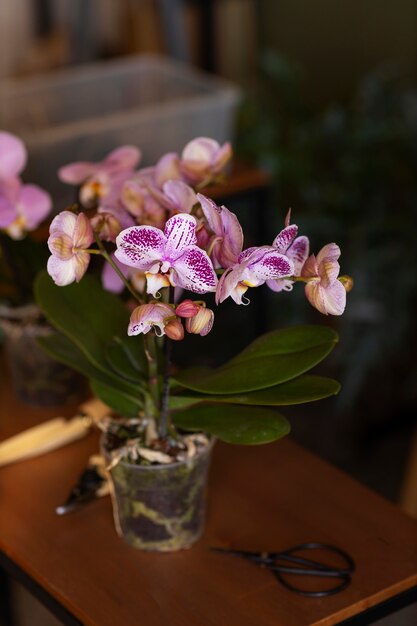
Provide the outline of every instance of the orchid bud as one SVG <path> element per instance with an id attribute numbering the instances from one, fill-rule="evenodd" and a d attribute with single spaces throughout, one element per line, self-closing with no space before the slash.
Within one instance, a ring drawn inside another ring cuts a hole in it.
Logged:
<path id="1" fill-rule="evenodd" d="M 352 277 L 348 275 L 342 275 L 344 276 L 340 276 L 338 280 L 341 282 L 345 289 L 347 293 L 351 291 L 354 285 L 354 281 Z"/>
<path id="2" fill-rule="evenodd" d="M 98 212 L 90 221 L 91 225 L 93 229 L 99 236 L 101 240 L 114 242 L 117 236 L 120 232 L 122 228 L 120 222 L 115 216 L 108 212 Z"/>
<path id="3" fill-rule="evenodd" d="M 208 309 L 202 306 L 199 306 L 199 310 L 197 314 L 193 317 L 186 320 L 186 328 L 187 332 L 194 334 L 198 334 L 202 336 L 206 336 L 210 331 L 213 325 L 214 319 L 214 312 L 210 309 Z"/>
<path id="4" fill-rule="evenodd" d="M 164 329 L 166 335 L 172 340 L 177 341 L 184 339 L 184 329 L 182 324 L 179 319 L 169 320 Z"/>
<path id="5" fill-rule="evenodd" d="M 187 299 L 180 303 L 176 308 L 175 312 L 179 317 L 188 318 L 194 317 L 198 313 L 200 306 L 189 299 Z"/>

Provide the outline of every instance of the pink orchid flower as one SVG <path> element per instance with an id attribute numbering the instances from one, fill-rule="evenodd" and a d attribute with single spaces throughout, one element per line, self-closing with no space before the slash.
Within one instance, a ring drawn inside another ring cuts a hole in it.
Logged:
<path id="1" fill-rule="evenodd" d="M 170 218 L 166 223 L 164 231 L 151 226 L 135 226 L 122 231 L 116 239 L 117 249 L 114 254 L 123 264 L 145 271 L 147 279 L 147 292 L 155 296 L 161 287 L 170 285 L 178 286 L 196 293 L 203 293 L 216 291 L 217 278 L 208 255 L 196 245 L 196 221 L 193 216 L 186 214 L 179 214 Z"/>
<path id="2" fill-rule="evenodd" d="M 135 308 L 131 314 L 128 329 L 128 335 L 131 336 L 148 333 L 153 328 L 157 336 L 161 336 L 165 334 L 165 325 L 171 320 L 176 318 L 172 308 L 168 304 L 156 302 L 152 302 L 147 304 L 141 305 Z"/>
<path id="3" fill-rule="evenodd" d="M 0 131 L 0 181 L 6 181 L 19 175 L 23 170 L 26 164 L 27 158 L 27 152 L 24 143 L 17 137 L 5 131 Z"/>
<path id="4" fill-rule="evenodd" d="M 123 206 L 135 219 L 139 225 L 150 225 L 159 228 L 164 226 L 167 217 L 166 210 L 151 194 L 144 179 L 136 178 L 125 181 L 122 187 L 120 199 Z"/>
<path id="5" fill-rule="evenodd" d="M 338 279 L 340 268 L 338 261 L 341 253 L 339 247 L 334 243 L 330 243 L 323 247 L 315 258 L 313 254 L 307 260 L 302 269 L 301 276 L 308 279 L 305 289 L 306 296 L 311 304 L 323 314 L 340 315 L 343 313 L 346 305 L 346 290 L 344 286 Z"/>
<path id="6" fill-rule="evenodd" d="M 162 192 L 155 187 L 149 185 L 148 189 L 157 202 L 171 213 L 190 213 L 193 207 L 197 202 L 197 196 L 193 189 L 188 185 L 182 181 L 178 180 L 167 180 L 162 186 Z"/>
<path id="7" fill-rule="evenodd" d="M 93 232 L 88 218 L 82 213 L 76 215 L 69 211 L 63 211 L 56 216 L 51 223 L 50 228 L 50 236 L 48 240 L 48 246 L 52 254 L 48 259 L 47 270 L 57 285 L 64 286 L 69 284 L 75 281 L 79 282 L 86 271 L 90 260 L 90 256 L 86 249 L 90 246 L 94 239 Z"/>
<path id="8" fill-rule="evenodd" d="M 141 152 L 134 146 L 123 146 L 113 150 L 102 162 L 76 162 L 60 168 L 58 174 L 60 180 L 68 184 L 81 185 L 80 200 L 84 206 L 89 207 L 104 201 L 111 203 L 116 201 L 123 183 L 133 172 L 141 157 Z"/>
<path id="9" fill-rule="evenodd" d="M 283 254 L 293 262 L 294 268 L 293 276 L 300 276 L 302 268 L 308 257 L 309 251 L 309 239 L 305 236 L 301 236 L 297 237 L 298 228 L 295 224 L 289 225 L 289 214 L 286 221 L 286 226 L 277 236 L 274 240 L 272 245 L 276 248 L 279 253 Z M 283 278 L 279 279 L 267 281 L 267 286 L 276 292 L 287 291 L 292 291 L 294 281 Z"/>
<path id="10" fill-rule="evenodd" d="M 23 184 L 17 176 L 0 183 L 0 229 L 4 229 L 10 237 L 17 240 L 23 238 L 27 232 L 31 231 L 37 228 L 50 212 L 52 207 L 52 201 L 49 194 L 38 186 L 29 184 Z"/>
<path id="11" fill-rule="evenodd" d="M 238 257 L 242 250 L 243 244 L 243 233 L 242 228 L 235 214 L 229 211 L 225 206 L 219 207 L 210 199 L 200 193 L 196 195 L 201 204 L 203 212 L 213 236 L 208 245 L 211 249 L 210 256 L 213 262 L 214 267 L 227 269 L 238 262 Z"/>
<path id="12" fill-rule="evenodd" d="M 278 252 L 277 249 L 271 246 L 263 246 L 249 248 L 243 251 L 238 258 L 238 263 L 224 272 L 219 281 L 216 293 L 216 304 L 220 303 L 230 296 L 238 304 L 249 304 L 249 300 L 243 297 L 248 288 L 259 286 L 270 280 L 274 280 L 291 276 L 294 271 L 294 266 L 293 261 L 286 256 Z"/>
<path id="13" fill-rule="evenodd" d="M 180 162 L 180 169 L 185 179 L 193 184 L 208 182 L 215 176 L 220 173 L 232 156 L 232 150 L 230 142 L 221 145 L 213 139 L 205 137 L 199 137 L 189 142 L 183 150 Z"/>

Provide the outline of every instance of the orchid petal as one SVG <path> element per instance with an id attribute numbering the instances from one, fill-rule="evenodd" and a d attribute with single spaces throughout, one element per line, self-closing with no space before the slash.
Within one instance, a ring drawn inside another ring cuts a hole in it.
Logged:
<path id="1" fill-rule="evenodd" d="M 292 291 L 293 287 L 293 281 L 286 279 L 276 279 L 274 280 L 268 280 L 266 281 L 266 285 L 273 291 L 277 293 L 284 291 Z"/>
<path id="2" fill-rule="evenodd" d="M 196 293 L 204 293 L 216 291 L 217 282 L 217 278 L 210 260 L 206 252 L 195 246 L 189 246 L 182 255 L 176 259 L 172 269 L 171 278 L 171 285 L 178 286 Z"/>
<path id="3" fill-rule="evenodd" d="M 169 200 L 174 208 L 181 212 L 190 213 L 192 208 L 197 201 L 197 197 L 193 189 L 182 181 L 178 180 L 170 180 L 163 184 L 163 191 L 165 195 Z"/>
<path id="4" fill-rule="evenodd" d="M 141 151 L 134 146 L 126 145 L 117 148 L 110 152 L 103 162 L 103 165 L 110 167 L 113 170 L 132 170 L 137 166 L 141 158 Z"/>
<path id="5" fill-rule="evenodd" d="M 141 333 L 146 334 L 155 325 L 160 331 L 160 335 L 164 334 L 164 320 L 172 316 L 174 311 L 166 304 L 153 302 L 136 307 L 131 314 L 130 321 L 128 328 L 128 336 L 137 335 Z"/>
<path id="6" fill-rule="evenodd" d="M 298 230 L 297 225 L 293 224 L 283 229 L 275 238 L 272 245 L 282 254 L 286 253 L 289 248 L 293 242 L 297 234 Z"/>
<path id="7" fill-rule="evenodd" d="M 336 281 L 340 271 L 340 266 L 338 262 L 325 259 L 319 266 L 319 275 L 322 286 L 326 288 L 331 285 Z"/>
<path id="8" fill-rule="evenodd" d="M 16 207 L 11 203 L 7 197 L 0 195 L 0 228 L 4 229 L 8 227 L 15 220 L 17 216 Z"/>
<path id="9" fill-rule="evenodd" d="M 246 267 L 243 265 L 236 265 L 233 269 L 227 270 L 220 278 L 216 292 L 216 304 L 221 303 L 230 296 L 238 304 L 243 304 L 242 297 L 247 290 L 249 286 L 242 283 L 245 276 Z"/>
<path id="10" fill-rule="evenodd" d="M 336 261 L 340 258 L 341 253 L 340 249 L 338 245 L 334 243 L 331 243 L 324 246 L 320 251 L 317 256 L 317 262 L 319 266 L 324 260 L 329 261 Z"/>
<path id="11" fill-rule="evenodd" d="M 183 250 L 189 246 L 193 246 L 198 241 L 195 232 L 197 223 L 195 218 L 188 214 L 181 213 L 173 216 L 166 223 L 164 231 L 167 241 L 165 248 L 165 256 L 169 258 L 171 261 L 176 259 L 181 254 Z"/>
<path id="12" fill-rule="evenodd" d="M 50 256 L 47 263 L 47 270 L 50 275 L 58 286 L 65 286 L 74 282 L 76 278 L 76 272 L 75 261 L 74 257 L 69 260 L 62 260 L 55 256 Z"/>
<path id="13" fill-rule="evenodd" d="M 219 143 L 213 139 L 205 137 L 199 137 L 187 143 L 182 152 L 182 159 L 188 161 L 193 161 L 206 163 L 210 163 L 213 155 L 220 147 Z"/>
<path id="14" fill-rule="evenodd" d="M 145 275 L 146 277 L 147 293 L 152 295 L 153 297 L 157 297 L 158 292 L 163 288 L 168 287 L 171 285 L 169 278 L 166 274 L 159 273 L 155 273 L 147 272 Z"/>
<path id="15" fill-rule="evenodd" d="M 345 309 L 346 303 L 346 292 L 345 288 L 342 283 L 338 280 L 337 280 L 327 288 L 324 295 L 326 306 L 327 312 L 332 315 L 342 315 Z"/>
<path id="16" fill-rule="evenodd" d="M 262 258 L 254 263 L 250 262 L 250 271 L 256 278 L 261 280 L 274 279 L 290 276 L 294 273 L 294 265 L 290 259 L 274 250 L 265 253 Z"/>
<path id="17" fill-rule="evenodd" d="M 105 263 L 103 269 L 101 277 L 102 284 L 105 290 L 114 293 L 121 293 L 124 289 L 125 286 L 121 278 L 110 264 L 111 263 Z M 122 263 L 112 253 L 111 257 L 113 261 L 117 266 L 124 276 L 127 277 L 130 270 L 130 268 Z"/>
<path id="18" fill-rule="evenodd" d="M 27 157 L 27 152 L 24 143 L 19 138 L 12 134 L 5 131 L 0 131 L 0 180 L 5 180 L 19 175 L 26 165 Z"/>
<path id="19" fill-rule="evenodd" d="M 220 172 L 231 158 L 233 153 L 231 143 L 227 142 L 221 146 L 216 152 L 212 160 L 215 173 Z"/>
<path id="20" fill-rule="evenodd" d="M 180 165 L 179 158 L 178 154 L 174 153 L 168 153 L 161 157 L 154 168 L 154 177 L 156 185 L 161 188 L 166 181 L 171 180 L 177 180 L 181 179 Z"/>
<path id="21" fill-rule="evenodd" d="M 72 238 L 76 224 L 77 220 L 77 216 L 73 213 L 69 211 L 62 211 L 53 219 L 50 225 L 50 233 L 53 234 L 57 233 L 61 234 L 65 234 Z"/>
<path id="22" fill-rule="evenodd" d="M 94 240 L 94 237 L 91 225 L 87 217 L 84 213 L 77 214 L 76 221 L 73 236 L 73 242 L 74 248 L 85 248 L 89 247 Z"/>
<path id="23" fill-rule="evenodd" d="M 66 261 L 70 260 L 73 256 L 73 242 L 72 238 L 68 235 L 64 234 L 52 234 L 48 239 L 47 243 L 50 251 L 56 257 L 61 261 Z"/>
<path id="24" fill-rule="evenodd" d="M 87 162 L 76 162 L 64 166 L 58 169 L 58 178 L 63 182 L 69 184 L 75 185 L 79 185 L 86 180 L 97 171 L 97 166 L 95 163 Z"/>
<path id="25" fill-rule="evenodd" d="M 305 278 L 310 278 L 319 276 L 318 275 L 318 265 L 317 260 L 314 254 L 312 254 L 306 261 L 302 267 L 301 276 Z"/>
<path id="26" fill-rule="evenodd" d="M 223 206 L 221 210 L 221 218 L 223 223 L 224 235 L 223 240 L 219 246 L 220 250 L 216 254 L 216 255 L 221 267 L 226 268 L 235 264 L 242 249 L 243 245 L 243 230 L 236 215 Z"/>
<path id="27" fill-rule="evenodd" d="M 24 216 L 26 221 L 27 230 L 32 230 L 35 228 L 44 220 L 51 210 L 52 206 L 52 200 L 49 194 L 38 186 L 28 184 L 21 187 L 19 199 L 19 209 Z"/>
<path id="28" fill-rule="evenodd" d="M 287 251 L 286 255 L 293 261 L 294 267 L 294 275 L 299 276 L 304 265 L 308 257 L 309 253 L 309 241 L 308 237 L 304 236 L 300 236 L 295 239 L 290 247 Z"/>
<path id="29" fill-rule="evenodd" d="M 324 289 L 320 286 L 319 282 L 313 281 L 307 283 L 305 287 L 305 294 L 311 305 L 317 309 L 320 313 L 327 315 L 327 311 L 325 303 L 324 294 Z"/>
<path id="30" fill-rule="evenodd" d="M 115 251 L 115 255 L 118 260 L 126 265 L 147 271 L 156 261 L 161 259 L 166 242 L 166 238 L 160 229 L 150 226 L 133 226 L 122 231 L 116 239 L 117 250 Z"/>
<path id="31" fill-rule="evenodd" d="M 212 231 L 218 236 L 223 236 L 223 226 L 221 216 L 221 210 L 214 201 L 207 197 L 202 194 L 198 193 L 197 198 L 201 205 L 202 210 L 209 226 Z"/>

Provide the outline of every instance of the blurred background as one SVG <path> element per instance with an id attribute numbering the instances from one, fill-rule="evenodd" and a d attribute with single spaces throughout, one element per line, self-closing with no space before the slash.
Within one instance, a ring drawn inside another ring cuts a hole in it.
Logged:
<path id="1" fill-rule="evenodd" d="M 238 171 L 232 183 L 215 192 L 237 214 L 252 238 L 246 245 L 269 243 L 282 227 L 289 206 L 302 234 L 308 234 L 315 253 L 330 240 L 342 246 L 341 269 L 356 281 L 343 318 L 323 319 L 306 301 L 300 288 L 289 295 L 256 290 L 250 307 L 225 306 L 209 341 L 193 338 L 177 352 L 178 361 L 217 363 L 232 355 L 257 334 L 290 323 L 328 323 L 338 330 L 342 340 L 324 369 L 343 383 L 339 398 L 288 412 L 295 439 L 417 515 L 417 504 L 410 503 L 417 402 L 416 365 L 417 247 L 417 1 L 409 0 L 385 3 L 374 0 L 339 3 L 325 0 L 16 0 L 0 1 L 0 128 L 19 134 L 29 147 L 29 164 L 24 176 L 52 190 L 57 212 L 70 200 L 54 173 L 61 164 L 81 159 L 100 159 L 114 147 L 128 141 L 143 148 L 145 165 L 167 150 L 179 150 L 190 139 L 199 134 L 233 142 Z M 158 61 L 148 54 L 164 55 Z"/>

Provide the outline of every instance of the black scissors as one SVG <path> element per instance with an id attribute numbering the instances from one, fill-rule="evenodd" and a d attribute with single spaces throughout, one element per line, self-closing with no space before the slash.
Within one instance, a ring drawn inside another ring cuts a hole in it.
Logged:
<path id="1" fill-rule="evenodd" d="M 342 591 L 350 584 L 355 567 L 353 559 L 344 551 L 332 545 L 311 542 L 298 545 L 281 552 L 254 552 L 222 548 L 211 548 L 217 552 L 226 553 L 247 559 L 261 566 L 272 570 L 278 581 L 288 589 L 303 596 L 312 597 L 326 597 Z M 287 577 L 293 575 L 303 577 L 315 577 L 319 579 L 328 578 L 338 581 L 336 585 L 332 585 L 324 589 L 313 591 L 308 590 L 288 582 Z M 343 565 L 339 567 L 320 562 L 300 555 L 308 551 L 317 551 L 315 550 L 338 556 Z"/>

